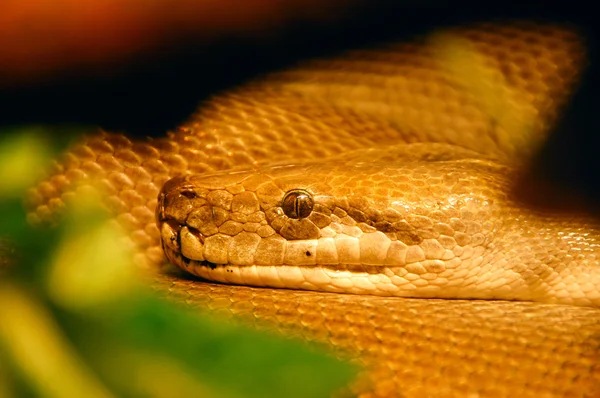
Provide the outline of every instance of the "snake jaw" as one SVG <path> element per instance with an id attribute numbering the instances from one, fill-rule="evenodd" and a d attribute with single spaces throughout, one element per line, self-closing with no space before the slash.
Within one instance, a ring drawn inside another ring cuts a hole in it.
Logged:
<path id="1" fill-rule="evenodd" d="M 220 265 L 204 260 L 202 252 L 205 237 L 198 231 L 175 222 L 171 219 L 167 219 L 162 221 L 160 225 L 161 237 L 161 245 L 166 256 L 169 261 L 183 269 L 186 270 L 193 264 L 195 266 L 202 266 L 214 269 Z M 185 242 L 186 234 L 192 234 L 198 244 L 193 246 L 182 244 L 182 234 Z M 183 255 L 184 251 L 189 256 Z"/>

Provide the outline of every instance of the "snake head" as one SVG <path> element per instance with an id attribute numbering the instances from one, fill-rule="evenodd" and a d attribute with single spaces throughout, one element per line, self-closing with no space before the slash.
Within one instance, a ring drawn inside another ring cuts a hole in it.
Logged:
<path id="1" fill-rule="evenodd" d="M 485 195 L 473 189 L 473 178 L 460 169 L 449 173 L 444 161 L 440 163 L 441 168 L 435 172 L 425 171 L 417 163 L 398 170 L 387 164 L 376 165 L 357 162 L 350 164 L 323 165 L 318 164 L 275 166 L 259 170 L 180 176 L 167 182 L 160 193 L 156 215 L 164 250 L 169 260 L 185 270 L 207 279 L 231 283 L 362 293 L 389 294 L 404 289 L 427 291 L 413 281 L 446 283 L 448 271 L 465 264 L 466 259 L 480 256 L 492 236 L 493 223 L 461 220 L 460 215 L 472 220 L 490 218 L 490 202 Z"/>
<path id="2" fill-rule="evenodd" d="M 213 269 L 218 265 L 232 264 L 237 266 L 250 265 L 256 262 L 280 265 L 283 260 L 281 256 L 286 241 L 318 239 L 322 228 L 330 224 L 327 195 L 318 196 L 315 203 L 314 191 L 325 191 L 329 189 L 325 184 L 311 182 L 312 190 L 292 189 L 286 192 L 276 185 L 270 176 L 263 174 L 232 173 L 224 174 L 217 173 L 211 176 L 182 176 L 173 178 L 166 183 L 160 193 L 156 213 L 157 223 L 160 230 L 163 246 L 170 260 L 178 264 L 200 263 Z"/>

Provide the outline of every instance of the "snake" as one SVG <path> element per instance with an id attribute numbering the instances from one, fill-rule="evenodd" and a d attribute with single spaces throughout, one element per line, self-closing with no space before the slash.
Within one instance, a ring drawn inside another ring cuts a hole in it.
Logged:
<path id="1" fill-rule="evenodd" d="M 600 227 L 594 217 L 529 206 L 515 192 L 515 186 L 548 137 L 579 81 L 587 52 L 580 34 L 571 27 L 521 21 L 456 26 L 405 41 L 349 51 L 336 56 L 313 59 L 221 92 L 203 102 L 186 123 L 162 137 L 139 140 L 101 130 L 89 133 L 57 159 L 45 177 L 28 194 L 29 219 L 33 224 L 53 220 L 91 184 L 102 189 L 104 203 L 127 233 L 125 244 L 135 249 L 135 264 L 154 273 L 151 284 L 157 293 L 200 310 L 224 314 L 256 326 L 324 345 L 336 354 L 365 366 L 350 388 L 359 397 L 525 397 L 600 396 Z"/>

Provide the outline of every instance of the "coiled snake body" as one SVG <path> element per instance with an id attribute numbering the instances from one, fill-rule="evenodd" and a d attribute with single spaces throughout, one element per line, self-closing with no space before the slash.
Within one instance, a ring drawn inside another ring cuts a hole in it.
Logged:
<path id="1" fill-rule="evenodd" d="M 303 291 L 214 284 L 162 274 L 156 278 L 156 288 L 188 303 L 225 311 L 326 343 L 366 364 L 368 372 L 352 386 L 362 396 L 600 396 L 600 239 L 598 225 L 588 218 L 554 214 L 524 207 L 510 192 L 512 184 L 544 138 L 577 80 L 584 51 L 577 34 L 554 26 L 511 24 L 454 29 L 426 39 L 370 51 L 355 51 L 339 58 L 315 61 L 219 95 L 204 104 L 185 126 L 163 139 L 134 142 L 121 135 L 98 132 L 71 149 L 57 165 L 51 176 L 31 191 L 32 221 L 48 218 L 77 195 L 79 183 L 95 180 L 106 190 L 106 203 L 122 226 L 130 229 L 129 240 L 137 249 L 136 261 L 149 268 L 164 263 L 163 247 L 170 261 L 201 277 L 234 284 L 313 290 Z M 329 294 L 324 291 L 359 294 Z"/>

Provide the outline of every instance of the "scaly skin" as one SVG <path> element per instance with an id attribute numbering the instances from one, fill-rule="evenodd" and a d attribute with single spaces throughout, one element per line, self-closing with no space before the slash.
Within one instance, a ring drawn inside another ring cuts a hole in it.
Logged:
<path id="1" fill-rule="evenodd" d="M 246 172 L 206 174 L 177 177 L 169 181 L 161 192 L 157 214 L 166 253 L 171 262 L 203 278 L 226 283 L 374 295 L 407 297 L 527 300 L 600 307 L 600 236 L 598 225 L 585 218 L 533 211 L 518 205 L 508 194 L 515 171 L 504 165 L 480 157 L 448 159 L 452 153 L 466 157 L 466 152 L 451 145 L 402 145 L 410 151 L 413 160 L 377 161 L 369 156 L 348 161 L 337 159 L 290 166 L 267 167 Z M 293 201 L 285 202 L 286 193 L 300 192 L 310 200 L 303 217 L 297 218 Z"/>
<path id="2" fill-rule="evenodd" d="M 438 35 L 435 40 L 391 46 L 387 49 L 355 52 L 334 60 L 319 60 L 211 98 L 184 127 L 162 139 L 135 143 L 123 136 L 101 132 L 90 136 L 67 153 L 44 182 L 31 191 L 31 222 L 49 219 L 70 200 L 77 200 L 78 184 L 98 182 L 106 191 L 106 203 L 119 223 L 130 230 L 129 238 L 140 266 L 155 267 L 165 261 L 155 220 L 159 191 L 174 176 L 264 166 L 274 162 L 296 162 L 375 155 L 392 145 L 415 143 L 425 146 L 450 145 L 495 164 L 519 171 L 535 151 L 567 99 L 583 63 L 583 47 L 576 35 L 560 28 L 511 25 L 495 26 L 485 25 Z M 164 273 L 157 275 L 154 286 L 161 293 L 195 306 L 227 312 L 264 327 L 322 342 L 368 366 L 364 375 L 352 386 L 363 397 L 416 396 L 600 396 L 600 312 L 599 308 L 524 302 L 390 298 L 356 295 L 218 285 Z M 554 260 L 557 243 L 509 246 L 529 236 L 516 228 L 499 255 L 522 256 L 522 264 L 533 264 L 523 247 L 532 247 L 536 263 L 532 269 L 520 267 L 516 274 L 540 274 L 540 266 Z M 546 289 L 517 289 L 518 295 L 510 297 L 510 289 L 487 297 L 552 300 L 597 305 L 593 280 L 591 290 L 578 283 L 580 292 L 592 293 L 590 302 L 577 302 L 577 292 L 555 287 L 550 295 Z M 549 223 L 538 217 L 531 230 L 538 232 L 551 228 L 554 236 L 568 229 L 586 238 L 579 243 L 590 248 L 598 239 L 594 228 L 581 221 L 554 219 Z M 487 188 L 500 198 L 507 181 L 492 176 Z M 504 222 L 511 222 L 510 214 L 533 214 L 530 210 L 511 207 L 513 213 L 502 213 L 502 206 L 489 217 L 507 217 Z M 408 185 L 408 191 L 399 187 L 398 194 L 419 196 L 417 180 L 395 182 Z M 596 250 L 578 265 L 594 269 Z M 466 57 L 452 60 L 454 55 L 467 48 Z M 397 156 L 389 153 L 379 158 L 386 162 Z M 551 271 L 559 273 L 565 264 L 557 264 Z M 396 232 L 396 238 L 409 239 L 408 235 Z M 405 155 L 414 157 L 415 151 L 405 150 Z"/>

